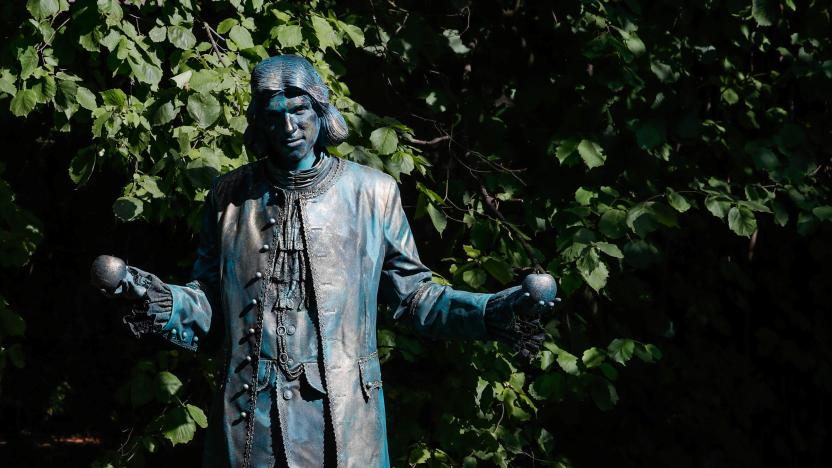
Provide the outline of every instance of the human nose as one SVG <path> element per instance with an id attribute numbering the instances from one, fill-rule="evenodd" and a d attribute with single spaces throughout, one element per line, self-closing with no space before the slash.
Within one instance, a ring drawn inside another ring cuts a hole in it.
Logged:
<path id="1" fill-rule="evenodd" d="M 292 117 L 288 112 L 284 116 L 283 128 L 286 134 L 291 134 L 295 131 L 297 127 Z"/>

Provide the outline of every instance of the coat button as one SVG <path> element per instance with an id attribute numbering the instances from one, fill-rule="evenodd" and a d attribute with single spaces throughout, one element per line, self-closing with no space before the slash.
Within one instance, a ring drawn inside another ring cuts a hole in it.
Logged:
<path id="1" fill-rule="evenodd" d="M 288 325 L 286 333 L 289 335 L 293 335 L 296 331 L 296 327 L 293 325 Z"/>
<path id="2" fill-rule="evenodd" d="M 262 248 L 264 251 L 268 251 L 270 247 L 268 244 L 263 244 Z"/>
<path id="3" fill-rule="evenodd" d="M 245 357 L 245 361 L 250 362 L 254 359 L 251 357 L 253 356 L 249 355 Z"/>
<path id="4" fill-rule="evenodd" d="M 248 415 L 247 412 L 244 411 L 240 413 L 240 417 L 243 419 L 247 418 Z"/>
<path id="5" fill-rule="evenodd" d="M 260 278 L 264 277 L 263 276 L 262 272 L 259 272 L 259 271 L 255 273 L 256 278 L 260 279 Z"/>
<path id="6" fill-rule="evenodd" d="M 250 387 L 249 384 L 243 384 L 242 388 L 245 390 L 249 390 Z"/>
<path id="7" fill-rule="evenodd" d="M 272 217 L 270 219 L 269 217 L 268 223 L 274 225 L 272 224 L 276 224 L 276 219 Z"/>
<path id="8" fill-rule="evenodd" d="M 172 329 L 170 333 L 173 335 L 176 335 L 177 334 L 177 330 L 176 329 Z"/>
<path id="9" fill-rule="evenodd" d="M 193 342 L 197 342 L 199 341 L 199 337 L 198 336 L 194 336 L 193 338 Z"/>
<path id="10" fill-rule="evenodd" d="M 252 335 L 255 333 L 255 329 L 253 328 L 249 328 L 248 331 L 249 334 Z"/>
<path id="11" fill-rule="evenodd" d="M 291 400 L 293 396 L 293 394 L 291 390 L 287 388 L 283 391 L 282 395 L 285 400 Z"/>
<path id="12" fill-rule="evenodd" d="M 258 304 L 258 300 L 255 298 L 251 300 L 251 304 L 256 306 Z"/>

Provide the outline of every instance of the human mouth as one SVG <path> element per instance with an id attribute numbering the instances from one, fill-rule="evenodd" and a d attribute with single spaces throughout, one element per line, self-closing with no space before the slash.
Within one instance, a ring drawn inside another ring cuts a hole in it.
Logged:
<path id="1" fill-rule="evenodd" d="M 303 138 L 297 137 L 299 138 L 292 138 L 284 140 L 284 145 L 289 147 L 293 147 L 298 146 L 303 142 Z"/>

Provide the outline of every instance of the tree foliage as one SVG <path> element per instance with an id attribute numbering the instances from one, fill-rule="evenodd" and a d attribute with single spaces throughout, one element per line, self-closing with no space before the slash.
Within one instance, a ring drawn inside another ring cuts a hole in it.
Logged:
<path id="1" fill-rule="evenodd" d="M 0 61 L 0 105 L 9 123 L 38 119 L 49 122 L 50 135 L 79 142 L 65 170 L 78 190 L 94 190 L 104 177 L 120 180 L 121 191 L 111 199 L 113 216 L 125 222 L 196 227 L 199 209 L 212 177 L 251 161 L 242 144 L 250 71 L 259 60 L 277 53 L 296 53 L 310 59 L 333 91 L 332 100 L 350 124 L 350 138 L 329 152 L 386 171 L 401 182 L 414 225 L 431 225 L 434 232 L 417 229 L 421 250 L 437 270 L 437 279 L 468 290 L 491 291 L 517 283 L 523 273 L 546 269 L 560 281 L 565 306 L 548 322 L 546 349 L 531 364 L 516 359 L 505 346 L 492 343 L 425 343 L 384 319 L 378 345 L 384 366 L 392 456 L 398 465 L 515 465 L 540 460 L 571 467 L 574 459 L 593 460 L 557 442 L 571 438 L 563 426 L 573 405 L 601 414 L 638 395 L 636 375 L 670 384 L 694 346 L 716 329 L 722 338 L 732 338 L 733 307 L 748 317 L 755 288 L 771 286 L 768 275 L 751 279 L 748 272 L 762 231 L 800 244 L 828 233 L 832 211 L 829 144 L 832 67 L 830 8 L 821 2 L 765 1 L 687 2 L 681 7 L 666 2 L 587 0 L 552 6 L 544 2 L 361 2 L 232 0 L 221 2 L 186 0 L 30 0 L 2 6 L 7 30 Z M 123 447 L 100 462 L 139 463 L 163 445 L 188 443 L 206 423 L 202 387 L 212 384 L 212 359 L 162 350 L 137 361 L 113 402 L 137 430 Z M 0 267 L 25 265 L 41 236 L 38 221 L 14 204 L 11 187 L 0 179 L 0 204 L 4 202 Z M 752 333 L 761 358 L 772 349 L 789 349 L 788 326 L 750 325 L 746 318 L 742 340 Z M 0 341 L 22 334 L 21 320 L 0 300 Z M 817 359 L 819 386 L 831 388 L 828 348 Z M 20 347 L 0 348 L 0 361 L 22 362 Z M 719 462 L 738 461 L 735 449 L 724 449 L 713 456 Z M 678 339 L 676 323 L 687 324 L 694 338 Z M 726 345 L 724 356 L 753 362 Z M 829 250 L 813 246 L 812 256 L 828 259 Z M 658 464 L 672 456 L 659 451 L 650 458 Z M 736 297 L 720 291 L 724 283 L 740 291 Z M 806 278 L 828 285 L 826 272 Z M 807 348 L 824 337 L 809 332 Z M 174 252 L 183 264 L 193 255 Z M 793 321 L 812 321 L 796 311 Z M 814 308 L 828 294 L 811 298 Z M 605 416 L 585 416 L 597 425 Z M 729 440 L 741 450 L 743 437 Z"/>

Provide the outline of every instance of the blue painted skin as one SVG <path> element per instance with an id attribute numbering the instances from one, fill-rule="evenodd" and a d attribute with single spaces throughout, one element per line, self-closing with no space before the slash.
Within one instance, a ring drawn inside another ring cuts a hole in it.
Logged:
<path id="1" fill-rule="evenodd" d="M 263 314 L 271 311 L 273 296 L 265 280 L 274 274 L 273 256 L 278 234 L 272 227 L 281 214 L 268 174 L 308 169 L 319 163 L 328 167 L 312 186 L 297 192 L 321 342 L 320 375 L 312 374 L 325 397 L 333 435 L 334 466 L 389 467 L 381 371 L 377 353 L 376 326 L 377 299 L 390 305 L 395 319 L 409 323 L 418 333 L 432 338 L 489 340 L 511 338 L 513 317 L 550 311 L 555 302 L 556 285 L 550 275 L 537 275 L 526 282 L 534 288 L 513 287 L 494 295 L 460 291 L 431 282 L 432 272 L 420 262 L 394 179 L 380 171 L 322 154 L 321 149 L 341 142 L 348 136 L 343 118 L 328 101 L 328 90 L 307 60 L 294 56 L 278 56 L 261 61 L 252 74 L 252 103 L 248 111 L 247 149 L 263 159 L 218 178 L 207 197 L 193 282 L 183 286 L 164 284 L 155 276 L 132 267 L 124 278 L 105 278 L 105 271 L 120 272 L 111 261 L 96 261 L 103 269 L 93 275 L 95 285 L 122 284 L 120 291 L 135 291 L 134 282 L 147 290 L 147 307 L 137 307 L 132 320 L 149 320 L 151 325 L 144 327 L 187 349 L 196 350 L 210 329 L 223 336 L 226 367 L 211 409 L 203 459 L 203 466 L 261 466 L 262 448 L 273 444 L 255 425 L 258 396 L 261 342 L 274 336 L 274 330 L 262 329 Z M 305 446 L 289 447 L 283 439 L 286 452 L 303 451 Z"/>
<path id="2" fill-rule="evenodd" d="M 257 121 L 262 130 L 263 134 L 267 135 L 266 140 L 270 151 L 269 164 L 276 165 L 282 169 L 292 171 L 310 169 L 314 163 L 316 158 L 314 147 L 320 133 L 320 118 L 313 108 L 312 98 L 306 94 L 279 92 L 267 99 L 264 104 L 257 109 Z"/>

